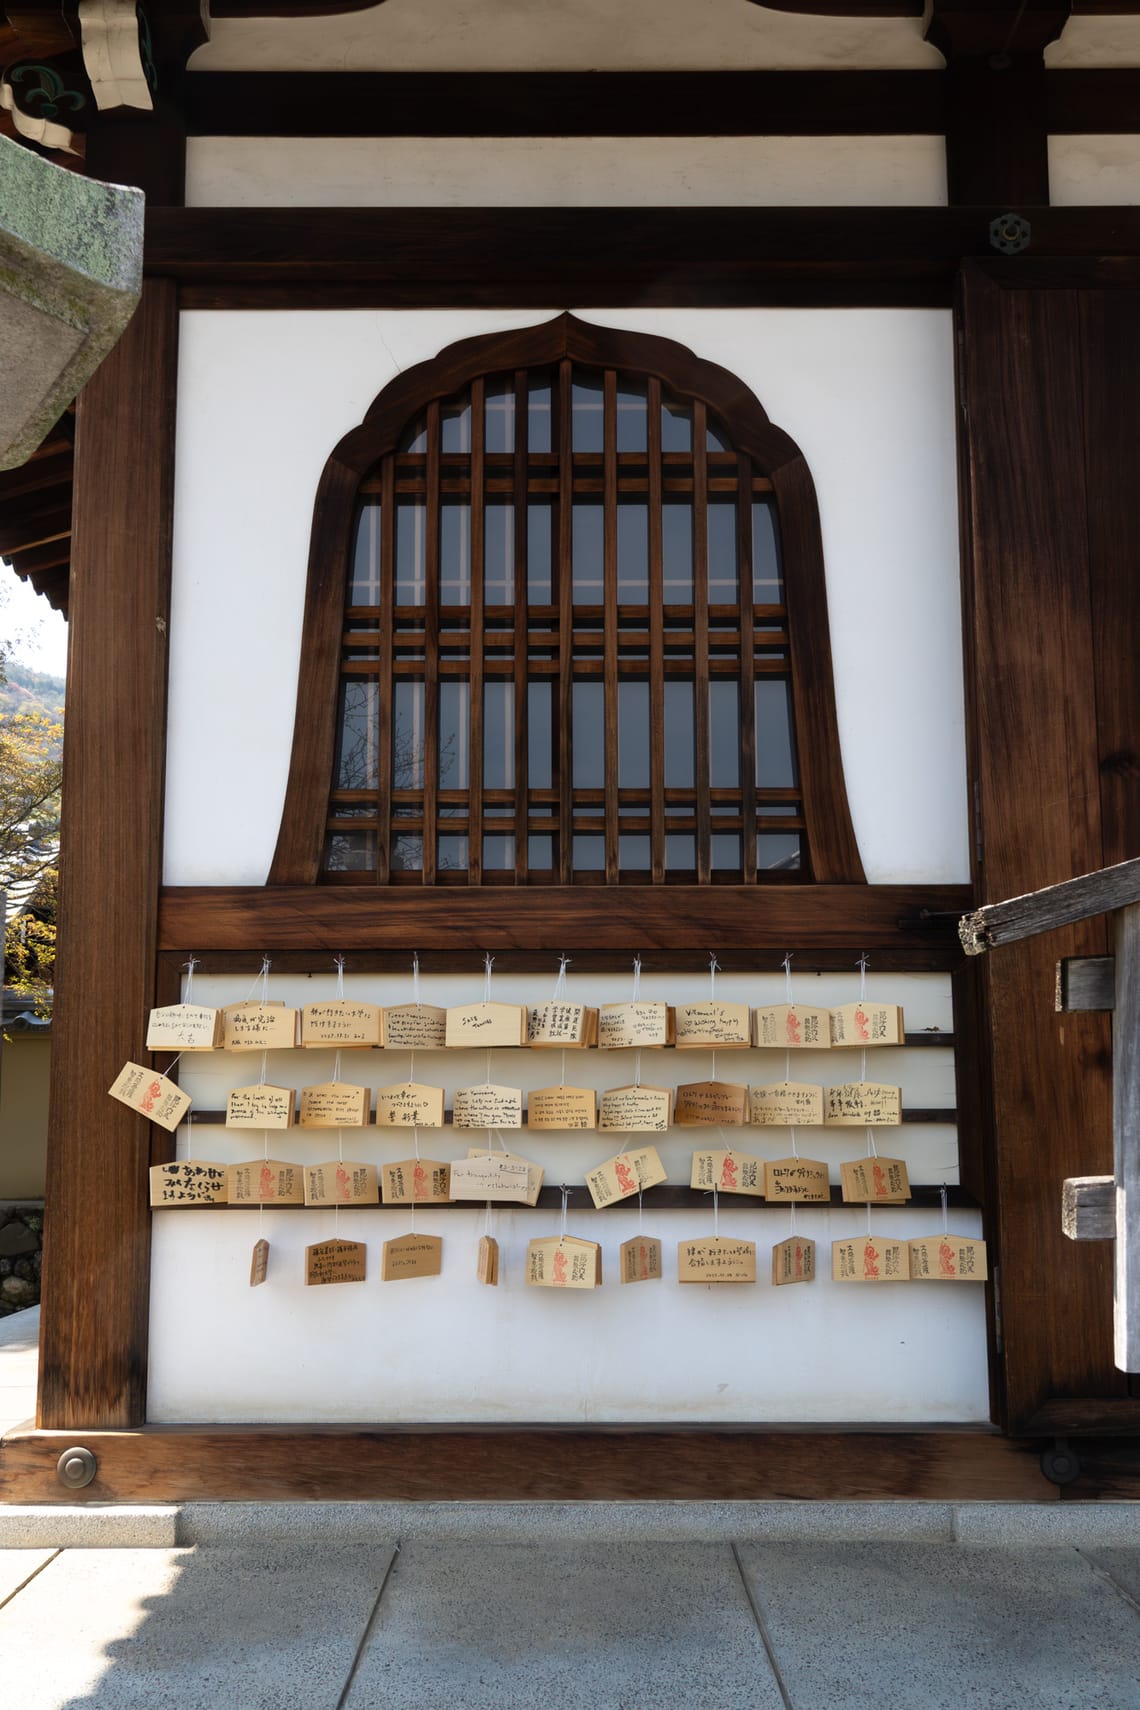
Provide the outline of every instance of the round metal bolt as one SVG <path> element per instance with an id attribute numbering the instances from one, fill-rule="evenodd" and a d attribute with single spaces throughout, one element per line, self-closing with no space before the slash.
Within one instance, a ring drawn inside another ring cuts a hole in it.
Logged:
<path id="1" fill-rule="evenodd" d="M 989 227 L 989 238 L 992 247 L 1001 253 L 1011 255 L 1020 253 L 1029 247 L 1031 239 L 1031 228 L 1029 222 L 1015 213 L 1007 213 L 992 220 Z"/>
<path id="2" fill-rule="evenodd" d="M 1041 1457 L 1042 1472 L 1049 1481 L 1059 1486 L 1070 1484 L 1080 1476 L 1081 1468 L 1079 1458 L 1066 1445 L 1056 1445 L 1045 1450 Z"/>
<path id="3" fill-rule="evenodd" d="M 67 1450 L 60 1456 L 57 1466 L 57 1472 L 60 1482 L 68 1488 L 82 1488 L 88 1485 L 94 1480 L 97 1470 L 96 1456 L 88 1449 L 83 1447 L 75 1447 Z"/>

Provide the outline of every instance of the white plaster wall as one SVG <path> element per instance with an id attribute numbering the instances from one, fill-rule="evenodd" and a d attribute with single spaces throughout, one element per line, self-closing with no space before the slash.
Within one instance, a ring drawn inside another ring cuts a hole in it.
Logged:
<path id="1" fill-rule="evenodd" d="M 1140 17 L 1110 16 L 1074 16 L 1067 21 L 1059 39 L 1045 47 L 1045 66 L 1052 68 L 1127 67 L 1140 65 Z"/>
<path id="2" fill-rule="evenodd" d="M 470 206 L 945 205 L 947 197 L 944 138 L 935 136 L 828 137 L 759 137 L 694 138 L 550 137 L 496 138 L 407 137 L 389 138 L 191 138 L 187 146 L 187 203 L 193 206 Z"/>
<path id="3" fill-rule="evenodd" d="M 1050 199 L 1054 205 L 1133 205 L 1140 202 L 1140 135 L 1101 134 L 1050 136 L 1048 143 Z"/>
<path id="4" fill-rule="evenodd" d="M 942 55 L 924 41 L 922 18 L 844 18 L 797 16 L 733 0 L 588 0 L 402 0 L 389 0 L 375 9 L 327 18 L 218 19 L 211 23 L 211 40 L 193 56 L 192 70 L 450 70 L 459 71 L 864 68 L 940 68 Z"/>
<path id="5" fill-rule="evenodd" d="M 381 1243 L 412 1226 L 408 1209 L 341 1212 L 339 1234 L 367 1242 L 369 1279 L 363 1284 L 310 1290 L 303 1285 L 304 1246 L 334 1234 L 337 1216 L 327 1211 L 161 1211 L 153 1218 L 149 1417 L 153 1421 L 786 1421 L 979 1422 L 988 1418 L 983 1289 L 966 1285 L 837 1286 L 830 1281 L 830 1241 L 866 1230 L 865 1210 L 799 1210 L 798 1228 L 818 1241 L 819 1281 L 777 1290 L 768 1285 L 770 1247 L 790 1231 L 790 1213 L 721 1200 L 720 1232 L 757 1240 L 758 1285 L 711 1288 L 676 1283 L 676 1242 L 712 1231 L 712 1209 L 645 1213 L 645 1227 L 666 1245 L 663 1281 L 625 1288 L 617 1282 L 617 1246 L 638 1231 L 636 1207 L 594 1214 L 582 1183 L 585 1170 L 617 1150 L 616 1137 L 522 1131 L 505 1134 L 508 1145 L 544 1166 L 547 1183 L 577 1184 L 567 1229 L 603 1242 L 605 1283 L 597 1293 L 568 1297 L 524 1285 L 526 1241 L 557 1230 L 557 1214 L 526 1210 L 495 1213 L 502 1279 L 496 1290 L 474 1282 L 482 1208 L 416 1212 L 415 1228 L 444 1237 L 442 1276 L 388 1285 L 379 1281 Z M 868 1076 L 902 1084 L 905 1107 L 954 1105 L 953 1055 L 942 1049 L 869 1052 Z M 879 1151 L 906 1158 L 914 1182 L 957 1181 L 955 1132 L 949 1125 L 906 1125 L 877 1133 Z M 870 974 L 870 996 L 904 1003 L 908 1031 L 952 1026 L 946 977 Z M 182 1079 L 200 1109 L 217 1109 L 229 1087 L 257 1078 L 258 1058 L 214 1054 L 183 1058 Z M 453 1089 L 486 1078 L 484 1053 L 419 1052 L 415 1077 Z M 492 1078 L 530 1090 L 559 1079 L 559 1053 L 494 1052 Z M 634 1052 L 568 1053 L 567 1081 L 604 1088 L 632 1080 Z M 261 1154 L 261 1136 L 198 1124 L 193 1127 L 192 1156 L 232 1162 Z M 642 1080 L 663 1085 L 706 1077 L 713 1065 L 705 1052 L 643 1052 Z M 406 1052 L 344 1053 L 341 1078 L 373 1087 L 407 1077 Z M 345 1130 L 344 1157 L 378 1163 L 411 1155 L 412 1135 Z M 755 1084 L 783 1078 L 782 1052 L 719 1053 L 718 1076 Z M 336 1133 L 295 1130 L 270 1136 L 271 1154 L 302 1163 L 337 1156 Z M 862 1131 L 813 1129 L 800 1131 L 800 1152 L 837 1164 L 865 1150 Z M 269 1079 L 297 1087 L 330 1077 L 331 1053 L 273 1053 Z M 719 1144 L 714 1130 L 673 1129 L 658 1145 L 671 1181 L 687 1182 L 692 1149 Z M 797 1053 L 794 1076 L 829 1083 L 859 1076 L 858 1053 Z M 720 975 L 717 995 L 754 1004 L 781 1001 L 783 976 Z M 874 1211 L 873 1228 L 902 1238 L 937 1232 L 941 1214 L 904 1208 Z M 796 976 L 797 997 L 825 1005 L 856 996 L 857 975 Z M 382 1002 L 409 1001 L 411 976 L 350 976 L 346 990 Z M 423 979 L 423 1001 L 465 1003 L 481 996 L 481 978 L 434 976 Z M 645 975 L 642 995 L 682 1001 L 707 993 L 703 976 Z M 271 978 L 271 994 L 298 1003 L 333 994 L 332 970 L 326 976 Z M 421 1133 L 422 1155 L 454 1160 L 482 1138 L 449 1128 Z M 508 1002 L 548 996 L 552 975 L 495 976 L 493 996 Z M 570 994 L 588 1002 L 629 996 L 628 976 L 573 976 Z M 787 1130 L 733 1130 L 738 1148 L 770 1158 L 789 1154 Z M 223 1002 L 248 995 L 249 978 L 196 980 L 196 1001 Z M 251 1248 L 261 1233 L 271 1242 L 269 1281 L 257 1290 L 247 1286 Z M 954 1212 L 952 1230 L 979 1234 L 977 1214 Z M 183 1128 L 178 1155 L 191 1155 Z"/>
<path id="6" fill-rule="evenodd" d="M 814 477 L 820 502 L 841 744 L 852 815 L 868 878 L 873 882 L 958 882 L 968 878 L 955 470 L 951 318 L 945 311 L 861 310 L 590 310 L 587 320 L 670 336 L 744 377 L 768 412 L 802 447 Z M 180 356 L 164 876 L 169 884 L 262 883 L 276 842 L 290 750 L 312 504 L 320 472 L 331 449 L 394 374 L 464 336 L 539 321 L 536 312 L 434 311 L 195 312 L 183 313 Z"/>

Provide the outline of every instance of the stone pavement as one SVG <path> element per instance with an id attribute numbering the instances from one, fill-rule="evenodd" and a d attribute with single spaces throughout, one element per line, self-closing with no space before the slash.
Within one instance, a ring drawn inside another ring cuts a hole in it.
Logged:
<path id="1" fill-rule="evenodd" d="M 1135 1710 L 1140 1701 L 1140 1548 L 899 1542 L 595 1543 L 553 1533 L 517 1543 L 412 1536 L 407 1542 L 339 1542 L 295 1536 L 273 1542 L 140 1548 L 0 1549 L 0 1670 L 4 1704 L 26 1710 L 375 1710 L 506 1710 L 550 1705 L 564 1710 L 971 1710 Z"/>
<path id="2" fill-rule="evenodd" d="M 6 1710 L 482 1710 L 948 1710 L 1140 1710 L 1140 1504 L 758 1503 L 403 1504 L 319 1503 L 0 1507 L 0 1702 Z M 15 1423 L 31 1412 L 36 1313 L 0 1326 L 0 1419 Z"/>

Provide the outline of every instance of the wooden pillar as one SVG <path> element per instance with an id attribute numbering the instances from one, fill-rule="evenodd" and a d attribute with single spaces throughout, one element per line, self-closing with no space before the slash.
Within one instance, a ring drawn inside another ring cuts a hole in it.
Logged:
<path id="1" fill-rule="evenodd" d="M 1049 203 L 1044 47 L 1061 33 L 1071 7 L 1046 0 L 1003 0 L 980 6 L 976 0 L 935 0 L 926 37 L 946 55 L 947 173 L 950 204 L 995 207 L 995 213 Z"/>
<path id="2" fill-rule="evenodd" d="M 167 1155 L 168 1137 L 106 1094 L 126 1059 L 139 1060 L 154 983 L 156 914 L 161 860 L 177 339 L 176 286 L 168 280 L 152 280 L 126 333 L 82 393 L 77 414 L 57 976 L 54 1010 L 38 1424 L 45 1429 L 141 1425 L 145 1416 L 149 1258 L 148 1164 Z"/>
<path id="3" fill-rule="evenodd" d="M 1093 581 L 1090 567 L 1088 459 L 1080 301 L 1073 290 L 1005 288 L 971 263 L 961 279 L 957 308 L 963 575 L 969 754 L 975 816 L 974 881 L 980 900 L 1008 898 L 1102 866 L 1103 847 L 1099 785 L 1096 672 L 1131 670 L 1132 636 L 1115 637 L 1110 659 L 1094 661 Z M 1112 1257 L 1107 1249 L 1064 1240 L 1058 1202 L 1063 1179 L 1110 1170 L 1112 1123 L 1108 1024 L 1105 1016 L 1053 1014 L 1054 966 L 1058 956 L 1103 954 L 1108 947 L 1103 920 L 1007 946 L 984 961 L 975 1037 L 986 1057 L 981 1072 L 990 1080 L 996 1249 L 1001 1307 L 999 1360 L 1008 1429 L 1023 1430 L 1045 1401 L 1058 1396 L 1109 1397 L 1126 1393 L 1112 1358 Z"/>

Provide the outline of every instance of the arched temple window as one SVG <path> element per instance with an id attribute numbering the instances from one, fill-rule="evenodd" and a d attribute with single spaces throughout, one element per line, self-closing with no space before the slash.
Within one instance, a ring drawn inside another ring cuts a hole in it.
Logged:
<path id="1" fill-rule="evenodd" d="M 595 328 L 565 316 L 523 332 L 468 341 L 393 382 L 333 454 L 322 481 L 314 522 L 300 692 L 289 793 L 271 881 L 346 884 L 744 884 L 863 879 L 846 804 L 836 730 L 818 517 L 804 458 L 736 378 L 669 341 Z"/>

